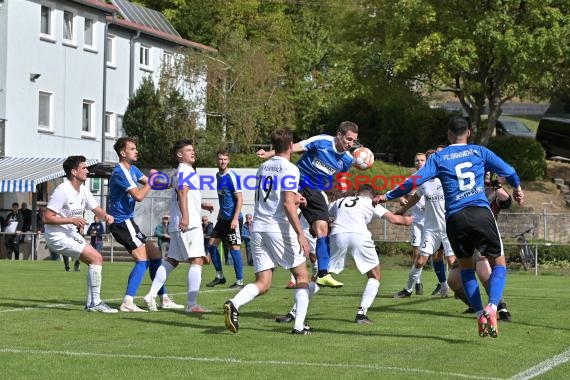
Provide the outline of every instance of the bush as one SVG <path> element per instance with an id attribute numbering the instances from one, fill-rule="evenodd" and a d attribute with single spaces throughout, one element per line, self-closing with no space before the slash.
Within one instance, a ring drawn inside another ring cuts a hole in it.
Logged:
<path id="1" fill-rule="evenodd" d="M 545 153 L 539 142 L 533 139 L 521 137 L 505 136 L 496 136 L 491 139 L 488 146 L 491 150 L 515 168 L 520 178 L 526 180 L 535 180 L 540 179 L 545 175 L 546 167 Z"/>

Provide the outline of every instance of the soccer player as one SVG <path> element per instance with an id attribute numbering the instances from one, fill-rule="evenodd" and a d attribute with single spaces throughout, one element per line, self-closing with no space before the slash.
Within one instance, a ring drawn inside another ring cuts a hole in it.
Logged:
<path id="1" fill-rule="evenodd" d="M 412 261 L 414 262 L 420 257 L 420 246 L 425 214 L 425 204 L 423 196 L 411 207 L 411 215 L 413 219 L 413 222 L 411 226 L 411 243 L 413 250 L 413 256 Z M 422 168 L 426 161 L 426 153 L 416 153 L 414 160 L 416 171 Z M 415 285 L 415 289 L 416 295 L 423 295 L 423 285 L 421 281 L 421 272 Z M 412 192 L 400 198 L 400 205 L 404 206 L 408 203 L 409 199 L 416 191 L 412 191 Z"/>
<path id="2" fill-rule="evenodd" d="M 455 262 L 455 257 L 446 233 L 445 210 L 444 194 L 440 180 L 437 178 L 432 178 L 418 187 L 415 193 L 411 198 L 406 205 L 396 212 L 396 214 L 403 214 L 423 197 L 425 204 L 424 224 L 421 239 L 420 254 L 415 260 L 410 271 L 407 283 L 404 289 L 394 295 L 395 298 L 405 298 L 411 296 L 413 287 L 416 283 L 421 274 L 423 268 L 427 262 L 429 257 L 439 250 L 439 246 L 443 245 L 445 255 L 450 266 Z M 438 279 L 440 287 L 438 293 L 444 298 L 448 298 L 449 288 L 445 276 L 445 268 L 443 271 L 443 278 Z M 442 276 L 439 272 L 438 276 Z"/>
<path id="3" fill-rule="evenodd" d="M 450 120 L 448 124 L 448 137 L 451 145 L 429 157 L 424 167 L 398 187 L 374 199 L 379 202 L 396 198 L 410 191 L 415 184 L 420 185 L 436 176 L 440 179 L 444 191 L 446 211 L 446 230 L 453 250 L 460 262 L 462 284 L 470 304 L 476 312 L 479 336 L 498 337 L 498 330 L 496 312 L 504 290 L 506 279 L 506 262 L 498 229 L 485 194 L 484 183 L 485 172 L 489 170 L 505 178 L 513 188 L 513 199 L 521 205 L 524 201 L 524 193 L 520 186 L 520 180 L 515 170 L 487 148 L 467 143 L 471 133 L 468 123 L 465 119 L 457 117 Z M 475 276 L 475 266 L 473 258 L 476 249 L 487 258 L 492 269 L 489 281 L 489 303 L 483 308 L 478 282 Z"/>
<path id="4" fill-rule="evenodd" d="M 209 310 L 197 304 L 197 297 L 201 282 L 203 265 L 208 262 L 205 254 L 203 241 L 204 237 L 201 225 L 201 209 L 212 211 L 213 205 L 202 202 L 201 192 L 199 188 L 199 179 L 194 175 L 195 171 L 193 167 L 196 158 L 192 140 L 185 139 L 175 142 L 173 150 L 179 165 L 176 173 L 172 179 L 172 193 L 169 210 L 172 220 L 169 226 L 170 244 L 167 257 L 157 271 L 148 294 L 143 297 L 149 311 L 158 311 L 155 298 L 170 274 L 182 261 L 190 264 L 187 278 L 188 290 L 186 311 L 192 313 L 200 313 L 209 312 Z"/>
<path id="5" fill-rule="evenodd" d="M 367 311 L 371 306 L 379 290 L 381 277 L 381 273 L 378 256 L 372 239 L 372 235 L 367 226 L 374 218 L 383 218 L 392 224 L 411 225 L 413 217 L 396 215 L 379 205 L 373 207 L 372 202 L 375 193 L 371 185 L 365 184 L 359 186 L 355 196 L 342 197 L 331 203 L 329 211 L 333 219 L 330 237 L 331 256 L 329 270 L 337 274 L 343 271 L 347 253 L 351 254 L 358 270 L 368 278 L 355 319 L 356 324 L 370 324 L 374 323 L 367 317 Z M 291 311 L 284 316 L 275 318 L 277 322 L 288 322 L 293 319 L 296 314 L 296 304 Z M 309 294 L 311 299 L 314 293 L 309 287 Z"/>
<path id="6" fill-rule="evenodd" d="M 295 301 L 297 306 L 295 322 L 291 334 L 309 335 L 311 330 L 304 323 L 309 303 L 308 280 L 308 272 L 306 266 L 306 257 L 309 253 L 309 244 L 303 232 L 298 215 L 298 205 L 305 200 L 298 193 L 300 178 L 299 169 L 289 161 L 293 146 L 292 132 L 288 129 L 277 129 L 271 135 L 271 142 L 275 149 L 274 157 L 264 162 L 258 170 L 256 175 L 258 180 L 255 201 L 252 234 L 252 244 L 254 259 L 255 283 L 247 285 L 236 294 L 234 298 L 226 301 L 223 307 L 226 327 L 233 333 L 237 333 L 239 328 L 239 308 L 270 289 L 274 267 L 280 266 L 291 271 L 296 277 Z"/>
<path id="7" fill-rule="evenodd" d="M 510 209 L 512 202 L 512 198 L 499 182 L 498 179 L 491 180 L 491 172 L 485 174 L 485 189 L 495 220 L 501 209 Z M 469 303 L 462 286 L 460 272 L 458 266 L 454 265 L 450 270 L 449 275 L 449 286 L 454 292 L 456 297 L 463 301 L 469 307 L 464 313 L 472 313 L 474 312 Z M 476 272 L 477 276 L 483 285 L 488 295 L 488 287 L 491 269 L 487 258 L 477 253 L 474 257 L 476 265 Z M 499 320 L 509 322 L 511 321 L 511 315 L 507 308 L 506 302 L 503 297 L 497 305 Z"/>
<path id="8" fill-rule="evenodd" d="M 337 173 L 346 172 L 350 169 L 353 160 L 348 150 L 353 147 L 358 137 L 358 127 L 354 122 L 345 121 L 340 124 L 334 137 L 329 135 L 318 135 L 294 144 L 292 153 L 304 152 L 297 164 L 301 175 L 301 193 L 307 201 L 307 205 L 301 208 L 302 213 L 310 224 L 317 239 L 316 246 L 316 252 L 318 268 L 318 277 L 316 281 L 318 285 L 338 288 L 344 285 L 332 277 L 328 270 L 330 255 L 330 250 L 328 242 L 328 206 L 322 190 L 329 190 L 333 185 L 333 178 Z M 264 159 L 272 158 L 274 151 L 266 151 L 262 149 L 257 152 L 258 156 Z"/>
<path id="9" fill-rule="evenodd" d="M 105 212 L 97 203 L 89 190 L 85 187 L 84 183 L 87 178 L 88 170 L 85 156 L 70 156 L 63 162 L 63 167 L 67 180 L 58 186 L 51 195 L 44 214 L 44 223 L 46 243 L 51 252 L 71 257 L 82 261 L 88 265 L 87 278 L 87 298 L 85 310 L 89 311 L 107 313 L 116 313 L 117 309 L 109 307 L 100 297 L 101 290 L 103 257 L 95 248 L 86 242 L 79 230 L 86 226 L 87 220 L 83 218 L 83 214 L 86 209 L 91 210 L 97 217 L 109 223 L 113 223 L 113 217 Z"/>
<path id="10" fill-rule="evenodd" d="M 216 271 L 216 277 L 206 285 L 212 287 L 225 284 L 226 280 L 223 273 L 221 258 L 217 247 L 222 239 L 226 240 L 230 248 L 230 252 L 233 262 L 236 279 L 235 283 L 230 286 L 230 288 L 239 289 L 243 288 L 243 262 L 240 249 L 241 241 L 241 228 L 243 224 L 243 217 L 241 213 L 241 209 L 243 204 L 243 197 L 237 174 L 229 168 L 230 159 L 229 154 L 226 150 L 220 150 L 217 154 L 218 173 L 216 173 L 216 177 L 218 197 L 220 206 L 217 221 L 212 232 L 208 245 L 208 251 Z"/>
<path id="11" fill-rule="evenodd" d="M 162 256 L 159 248 L 150 242 L 146 242 L 146 237 L 140 230 L 134 219 L 134 211 L 136 202 L 140 202 L 147 196 L 151 189 L 148 178 L 134 165 L 138 157 L 135 140 L 129 137 L 121 137 L 114 143 L 114 149 L 119 157 L 119 162 L 115 167 L 109 181 L 109 212 L 114 218 L 114 223 L 110 224 L 109 229 L 116 241 L 127 249 L 136 262 L 129 276 L 126 292 L 119 310 L 123 312 L 147 312 L 139 307 L 133 302 L 145 272 L 150 266 L 149 273 L 152 281 L 156 272 L 162 263 Z M 165 309 L 180 309 L 185 307 L 170 300 L 164 287 L 159 291 L 162 301 L 160 306 Z M 155 169 L 151 169 L 150 174 L 156 173 Z M 137 183 L 144 184 L 140 189 Z"/>

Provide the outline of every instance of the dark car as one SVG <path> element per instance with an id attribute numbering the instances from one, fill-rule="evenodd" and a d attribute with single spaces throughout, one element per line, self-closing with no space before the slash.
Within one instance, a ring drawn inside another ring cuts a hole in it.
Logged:
<path id="1" fill-rule="evenodd" d="M 566 158 L 570 158 L 570 119 L 562 118 L 544 118 L 540 120 L 536 136 L 536 140 L 540 142 L 546 152 L 547 159 L 553 156 L 560 156 Z"/>
<path id="2" fill-rule="evenodd" d="M 530 129 L 522 122 L 518 120 L 506 118 L 500 118 L 496 123 L 496 135 L 503 136 L 513 136 L 522 137 L 535 138 L 535 133 Z"/>

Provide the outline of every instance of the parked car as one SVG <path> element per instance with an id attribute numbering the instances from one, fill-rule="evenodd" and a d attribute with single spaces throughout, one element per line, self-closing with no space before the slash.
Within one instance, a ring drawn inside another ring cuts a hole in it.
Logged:
<path id="1" fill-rule="evenodd" d="M 518 120 L 508 118 L 504 118 L 500 117 L 496 124 L 496 135 L 503 136 L 513 136 L 522 137 L 535 138 L 535 133 L 522 122 Z"/>
<path id="2" fill-rule="evenodd" d="M 546 157 L 549 158 L 553 156 L 559 156 L 570 159 L 570 119 L 562 118 L 542 118 L 539 123 L 536 136 L 536 140 L 540 142 L 546 152 Z"/>

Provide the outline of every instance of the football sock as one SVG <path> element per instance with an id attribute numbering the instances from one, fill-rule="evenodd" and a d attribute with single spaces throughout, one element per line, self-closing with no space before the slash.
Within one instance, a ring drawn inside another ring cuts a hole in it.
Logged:
<path id="1" fill-rule="evenodd" d="M 233 264 L 236 276 L 236 280 L 243 280 L 243 262 L 241 254 L 241 251 L 238 249 L 234 250 L 233 248 L 230 252 L 233 262 Z"/>
<path id="2" fill-rule="evenodd" d="M 501 300 L 506 282 L 506 266 L 495 265 L 497 266 L 493 267 L 489 281 L 489 303 L 496 306 Z"/>
<path id="3" fill-rule="evenodd" d="M 247 284 L 241 291 L 237 293 L 231 301 L 233 302 L 234 306 L 238 309 L 243 305 L 249 303 L 259 294 L 259 290 L 255 284 Z"/>
<path id="4" fill-rule="evenodd" d="M 149 274 L 151 281 L 153 281 L 155 277 L 155 275 L 158 269 L 161 265 L 162 264 L 162 260 L 163 259 L 160 258 L 156 259 L 151 259 L 149 262 Z M 158 295 L 166 294 L 166 287 L 163 282 L 163 285 L 160 290 L 159 288 Z"/>
<path id="5" fill-rule="evenodd" d="M 475 277 L 475 269 L 461 269 L 461 276 L 463 287 L 470 304 L 474 311 L 478 312 L 483 309 L 479 287 L 477 280 Z"/>
<path id="6" fill-rule="evenodd" d="M 413 265 L 410 271 L 408 279 L 406 286 L 406 290 L 409 292 L 412 292 L 412 290 L 415 284 L 418 283 L 418 279 L 420 278 L 423 268 L 418 268 L 417 269 L 415 265 Z"/>
<path id="7" fill-rule="evenodd" d="M 88 293 L 87 298 L 88 306 L 93 306 L 98 305 L 101 301 L 100 294 L 102 278 L 102 266 L 100 265 L 89 264 L 88 269 L 87 279 L 88 287 Z"/>
<path id="8" fill-rule="evenodd" d="M 192 306 L 196 305 L 197 297 L 199 290 L 201 282 L 202 272 L 202 266 L 195 264 L 191 264 L 188 273 L 187 283 L 188 285 L 188 295 L 187 299 L 188 303 L 187 302 L 188 307 L 192 307 Z"/>
<path id="9" fill-rule="evenodd" d="M 316 252 L 318 268 L 318 277 L 322 277 L 328 273 L 329 259 L 329 252 L 328 237 L 318 237 L 316 240 Z"/>
<path id="10" fill-rule="evenodd" d="M 380 282 L 373 278 L 369 278 L 365 287 L 360 304 L 360 308 L 364 311 L 364 315 L 366 315 L 366 311 L 372 304 L 378 292 L 380 286 Z"/>
<path id="11" fill-rule="evenodd" d="M 223 272 L 220 254 L 217 247 L 213 245 L 208 245 L 208 251 L 210 255 L 212 263 L 214 267 L 217 272 Z"/>
<path id="12" fill-rule="evenodd" d="M 310 300 L 320 289 L 320 287 L 314 282 L 309 282 L 308 287 L 308 294 Z M 295 303 L 290 311 L 291 314 L 296 315 L 296 311 L 297 307 L 296 303 Z M 293 275 L 292 278 L 294 279 Z"/>
<path id="13" fill-rule="evenodd" d="M 298 288 L 295 292 L 295 302 L 297 306 L 295 316 L 294 329 L 301 331 L 304 329 L 304 324 L 307 311 L 309 303 L 309 292 L 307 288 Z"/>
<path id="14" fill-rule="evenodd" d="M 136 262 L 131 272 L 129 277 L 127 286 L 126 295 L 134 298 L 141 283 L 145 272 L 147 268 L 147 263 L 146 259 L 145 261 L 140 261 Z"/>
<path id="15" fill-rule="evenodd" d="M 156 272 L 149 293 L 150 297 L 155 297 L 163 286 L 167 279 L 170 274 L 174 268 L 166 259 Z"/>
<path id="16" fill-rule="evenodd" d="M 443 260 L 435 261 L 434 259 L 433 263 L 433 267 L 436 275 L 440 284 L 446 282 L 446 272 L 445 265 Z"/>

